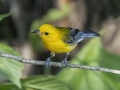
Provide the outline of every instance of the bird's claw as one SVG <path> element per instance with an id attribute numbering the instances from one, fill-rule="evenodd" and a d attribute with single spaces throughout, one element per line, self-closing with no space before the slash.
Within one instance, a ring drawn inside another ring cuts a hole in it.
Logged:
<path id="1" fill-rule="evenodd" d="M 61 62 L 62 66 L 67 67 L 68 65 L 66 58 L 65 60 L 64 60 Z"/>
<path id="2" fill-rule="evenodd" d="M 45 61 L 45 65 L 48 69 L 50 66 L 50 58 L 47 58 L 46 63 Z"/>

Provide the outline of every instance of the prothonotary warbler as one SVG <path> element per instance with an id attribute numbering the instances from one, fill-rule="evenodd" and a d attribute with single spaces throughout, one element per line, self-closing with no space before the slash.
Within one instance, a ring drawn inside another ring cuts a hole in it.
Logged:
<path id="1" fill-rule="evenodd" d="M 68 27 L 56 27 L 49 24 L 44 24 L 40 26 L 38 30 L 32 30 L 31 33 L 37 33 L 41 38 L 45 47 L 49 50 L 51 51 L 51 55 L 50 53 L 51 56 L 47 58 L 45 65 L 48 67 L 50 66 L 50 59 L 55 56 L 55 53 L 66 53 L 66 55 L 65 59 L 61 62 L 62 64 L 63 65 L 67 67 L 67 58 L 69 54 L 71 51 L 72 50 L 74 49 L 79 42 L 86 38 L 97 37 L 95 36 L 99 36 L 101 35 L 93 31 L 89 30 L 79 31 L 79 29 L 76 29 Z"/>

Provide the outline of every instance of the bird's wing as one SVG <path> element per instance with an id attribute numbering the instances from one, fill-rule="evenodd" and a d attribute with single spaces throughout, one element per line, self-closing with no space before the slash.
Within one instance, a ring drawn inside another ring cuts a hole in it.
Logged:
<path id="1" fill-rule="evenodd" d="M 67 27 L 68 28 L 64 27 L 55 27 L 59 30 L 61 30 L 61 32 L 62 32 L 64 37 L 62 38 L 63 42 L 64 42 L 71 45 L 74 44 L 74 37 L 72 37 L 70 33 L 70 29 Z"/>
<path id="2" fill-rule="evenodd" d="M 74 41 L 78 43 L 79 42 L 86 38 L 97 37 L 95 36 L 99 36 L 101 35 L 93 31 L 89 30 L 79 31 L 79 29 L 69 28 L 70 32 L 70 35 L 73 37 Z"/>

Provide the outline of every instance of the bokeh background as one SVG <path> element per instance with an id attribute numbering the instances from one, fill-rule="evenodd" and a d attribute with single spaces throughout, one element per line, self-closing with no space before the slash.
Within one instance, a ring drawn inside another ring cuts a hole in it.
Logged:
<path id="1" fill-rule="evenodd" d="M 0 0 L 0 52 L 4 52 L 12 54 L 21 56 L 28 59 L 41 60 L 46 60 L 50 53 L 43 45 L 38 35 L 32 34 L 29 32 L 32 30 L 38 29 L 42 24 L 47 23 L 51 24 L 55 26 L 68 27 L 76 28 L 81 31 L 86 29 L 90 29 L 97 32 L 101 33 L 101 38 L 87 39 L 79 43 L 77 47 L 73 50 L 69 56 L 68 60 L 75 64 L 81 64 L 93 66 L 97 66 L 109 68 L 116 69 L 120 70 L 120 11 L 120 0 Z M 1 58 L 0 65 L 0 90 L 19 90 L 22 85 L 22 90 L 54 90 L 62 90 L 64 87 L 64 90 L 120 90 L 120 75 L 107 73 L 76 69 L 69 69 L 69 70 L 62 68 L 53 67 L 47 68 L 44 66 L 40 66 L 28 64 L 23 64 L 16 62 L 12 60 L 8 60 L 5 58 Z M 65 55 L 63 54 L 56 54 L 56 57 L 51 60 L 59 63 L 64 59 Z M 42 80 L 43 78 L 47 79 L 46 81 Z"/>

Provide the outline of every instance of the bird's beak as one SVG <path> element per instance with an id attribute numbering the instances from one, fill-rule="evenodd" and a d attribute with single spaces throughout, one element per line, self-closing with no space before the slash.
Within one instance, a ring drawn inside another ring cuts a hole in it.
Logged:
<path id="1" fill-rule="evenodd" d="M 31 30 L 31 33 L 41 34 L 39 30 Z"/>

